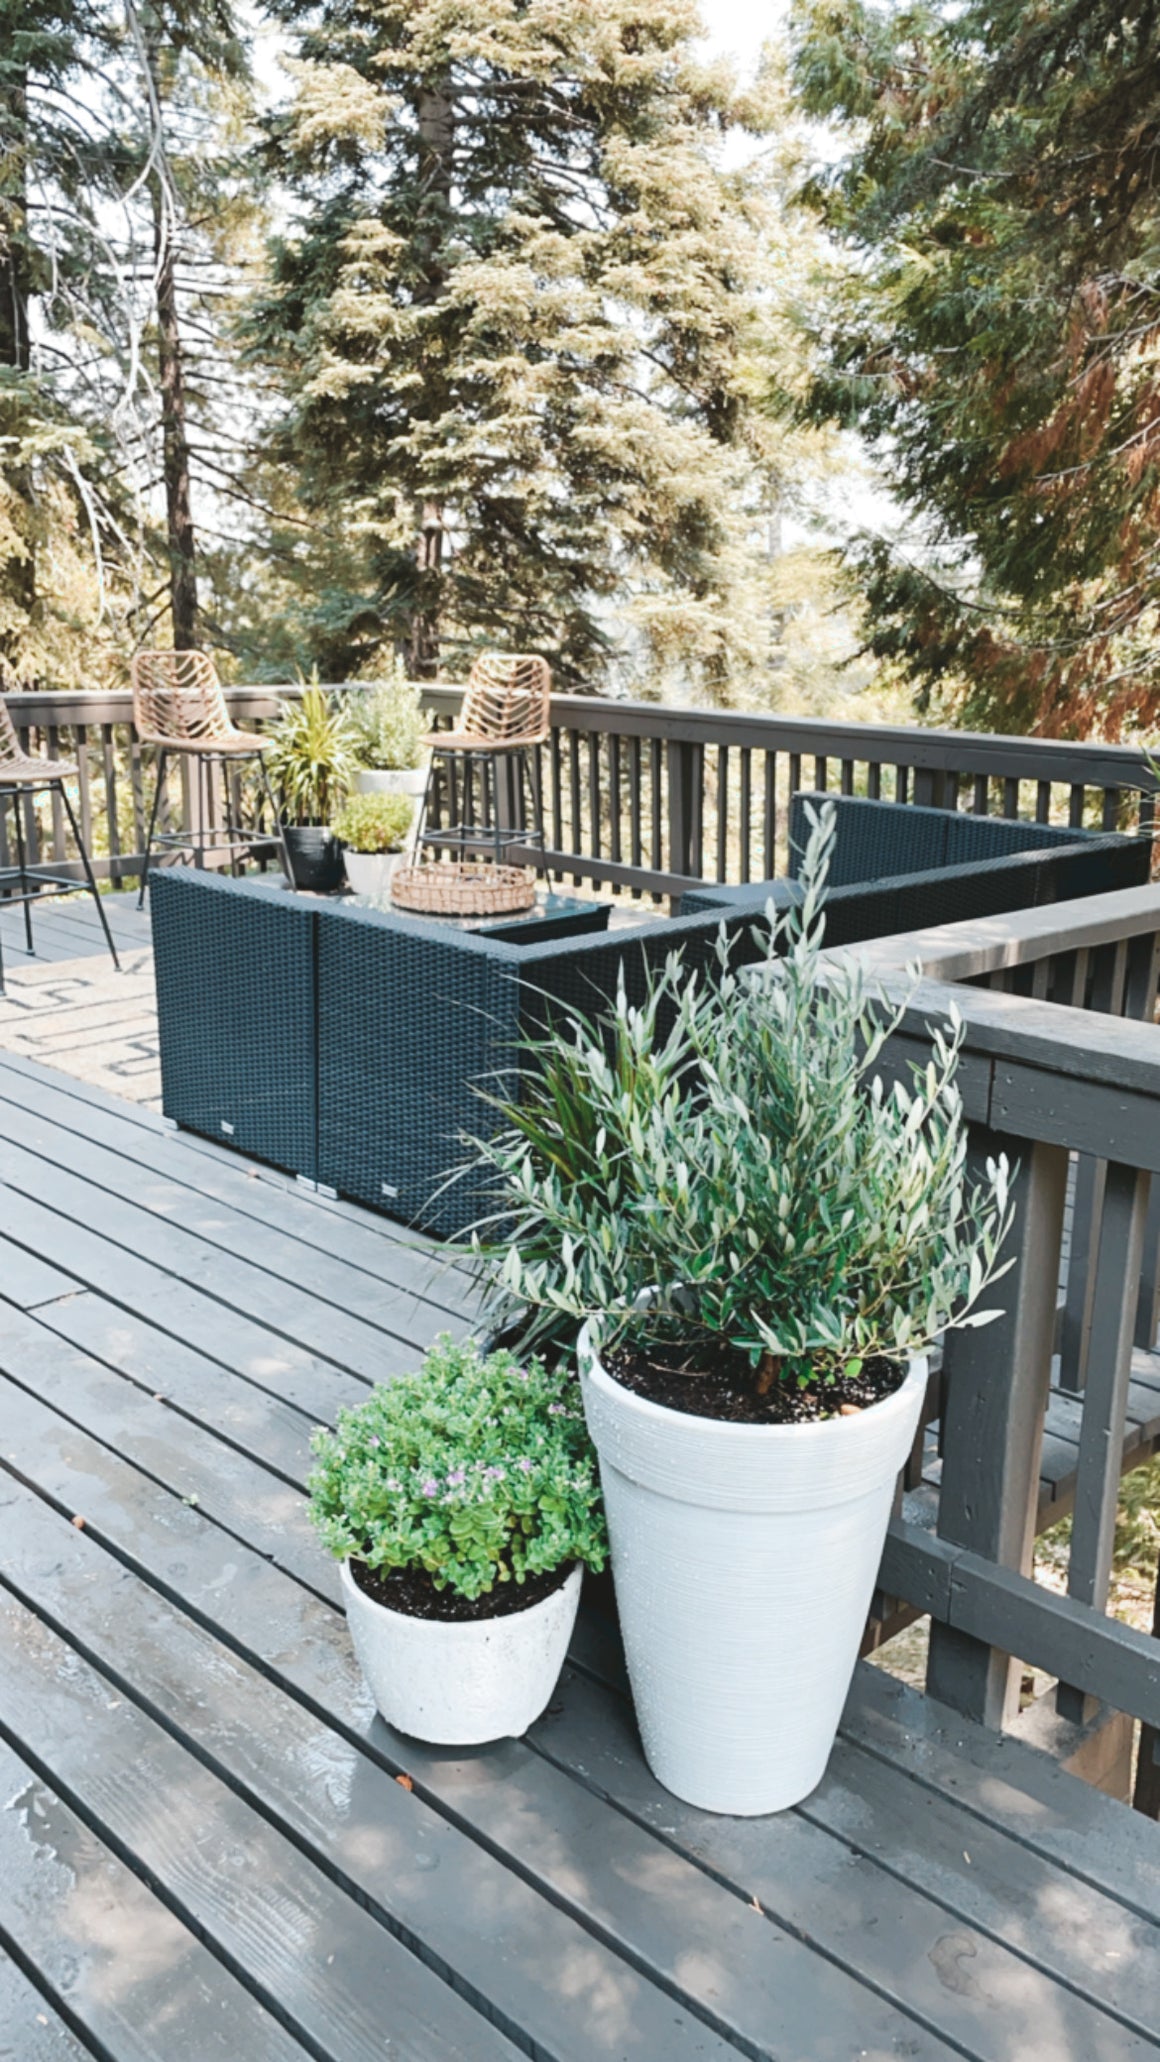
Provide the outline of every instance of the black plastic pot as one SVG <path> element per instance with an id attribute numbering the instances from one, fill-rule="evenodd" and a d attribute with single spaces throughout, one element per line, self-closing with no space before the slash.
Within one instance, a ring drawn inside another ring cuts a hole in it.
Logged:
<path id="1" fill-rule="evenodd" d="M 325 826 L 287 826 L 284 831 L 295 888 L 321 893 L 337 891 L 343 884 L 344 876 L 342 849 L 338 841 Z"/>

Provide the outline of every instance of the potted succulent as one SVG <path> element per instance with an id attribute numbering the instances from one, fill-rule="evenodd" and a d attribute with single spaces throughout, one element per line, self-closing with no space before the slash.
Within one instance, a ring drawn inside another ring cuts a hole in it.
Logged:
<path id="1" fill-rule="evenodd" d="M 436 1342 L 419 1372 L 378 1386 L 362 1404 L 340 1412 L 336 1430 L 314 1435 L 319 1464 L 311 1477 L 311 1514 L 326 1546 L 342 1563 L 342 1585 L 355 1649 L 381 1715 L 399 1730 L 435 1744 L 468 1745 L 521 1734 L 545 1709 L 563 1663 L 576 1613 L 583 1566 L 602 1568 L 607 1546 L 598 1481 L 575 1378 L 501 1350 L 483 1356 L 473 1344 L 455 1344 L 445 1335 Z"/>
<path id="2" fill-rule="evenodd" d="M 356 768 L 356 734 L 352 718 L 340 699 L 315 684 L 305 688 L 299 700 L 284 707 L 266 760 L 271 779 L 281 798 L 285 838 L 296 888 L 330 892 L 343 885 L 342 853 L 329 822 L 349 786 Z"/>
<path id="3" fill-rule="evenodd" d="M 396 793 L 356 793 L 348 799 L 330 827 L 341 846 L 348 885 L 357 894 L 383 900 L 389 895 L 390 878 L 415 813 L 411 797 Z"/>
<path id="4" fill-rule="evenodd" d="M 353 712 L 358 734 L 359 765 L 354 777 L 354 789 L 361 793 L 403 793 L 417 798 L 423 795 L 426 779 L 424 746 L 431 724 L 422 707 L 422 688 L 399 673 L 392 680 L 379 684 L 372 693 L 358 696 Z"/>
<path id="5" fill-rule="evenodd" d="M 617 1598 L 642 1741 L 655 1775 L 678 1796 L 701 1807 L 748 1816 L 790 1806 L 816 1787 L 832 1746 L 875 1582 L 897 1475 L 914 1438 L 927 1385 L 927 1349 L 951 1325 L 985 1322 L 978 1298 L 997 1275 L 1009 1214 L 1007 1166 L 1000 1160 L 971 1182 L 956 1074 L 962 1027 L 934 1027 L 928 1065 L 888 1089 L 877 1072 L 884 1042 L 902 1014 L 868 993 L 856 962 L 822 960 L 824 887 L 833 811 L 813 828 L 799 911 L 771 925 L 759 964 L 732 968 L 723 940 L 717 979 L 698 984 L 674 960 L 639 1010 L 625 1003 L 596 1027 L 578 1020 L 535 1041 L 539 1066 L 500 1132 L 478 1150 L 499 1177 L 497 1203 L 507 1220 L 475 1238 L 490 1299 L 502 1324 L 524 1317 L 525 1338 L 577 1336 L 586 1418 L 600 1458 Z"/>

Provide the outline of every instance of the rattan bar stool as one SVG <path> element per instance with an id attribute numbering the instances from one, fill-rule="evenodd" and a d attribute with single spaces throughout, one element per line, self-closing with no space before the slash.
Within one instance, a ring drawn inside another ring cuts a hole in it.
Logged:
<path id="1" fill-rule="evenodd" d="M 198 651 L 139 651 L 132 660 L 133 718 L 139 741 L 157 748 L 156 782 L 143 863 L 138 908 L 143 902 L 154 850 L 182 850 L 192 853 L 195 865 L 202 866 L 209 852 L 228 850 L 236 860 L 237 849 L 276 846 L 288 880 L 291 876 L 279 811 L 263 759 L 270 740 L 233 725 L 213 660 Z M 183 832 L 156 832 L 167 763 L 172 755 L 193 760 L 198 800 L 195 823 Z M 271 830 L 261 831 L 230 823 L 231 800 L 228 768 L 252 761 L 271 811 Z M 224 812 L 221 827 L 213 823 L 213 774 L 216 766 L 222 778 Z"/>
<path id="2" fill-rule="evenodd" d="M 505 846 L 514 842 L 544 848 L 542 798 L 528 758 L 531 750 L 549 736 L 551 675 L 546 661 L 538 655 L 485 652 L 475 662 L 469 676 L 457 726 L 452 731 L 432 733 L 424 742 L 431 755 L 427 782 L 412 844 L 417 855 L 425 842 L 463 854 L 491 849 L 497 864 L 502 862 Z M 446 778 L 449 822 L 427 829 L 429 810 L 441 775 Z M 480 769 L 482 821 L 473 820 L 475 765 Z M 525 775 L 530 788 L 534 823 L 528 827 L 525 810 Z"/>
<path id="3" fill-rule="evenodd" d="M 114 965 L 121 967 L 88 852 L 65 782 L 80 775 L 76 762 L 42 758 L 28 753 L 20 742 L 7 702 L 0 696 L 0 813 L 10 799 L 13 805 L 17 866 L 0 868 L 0 899 L 22 904 L 28 953 L 34 952 L 31 904 L 37 900 L 76 892 L 78 883 L 62 877 L 59 868 L 28 862 L 24 820 L 24 798 L 40 792 L 51 792 L 61 800 L 77 847 L 87 887 L 92 896 Z M 0 991 L 3 987 L 3 963 L 0 957 Z"/>

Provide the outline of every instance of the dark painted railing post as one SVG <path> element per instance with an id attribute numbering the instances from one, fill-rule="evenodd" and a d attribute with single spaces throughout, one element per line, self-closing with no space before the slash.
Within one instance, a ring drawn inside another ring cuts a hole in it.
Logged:
<path id="1" fill-rule="evenodd" d="M 1091 1319 L 1067 1593 L 1082 1603 L 1104 1611 L 1108 1598 L 1137 1301 L 1151 1181 L 1150 1172 L 1114 1162 L 1107 1166 L 1093 1276 Z M 1081 1723 L 1088 1714 L 1088 1700 L 1071 1686 L 1061 1682 L 1056 1695 L 1056 1708 L 1064 1718 Z"/>
<path id="2" fill-rule="evenodd" d="M 694 792 L 698 753 L 695 745 L 687 741 L 669 739 L 666 746 L 668 802 L 669 872 L 689 876 L 698 870 L 693 863 L 696 838 L 696 797 Z"/>
<path id="3" fill-rule="evenodd" d="M 976 1179 L 986 1159 L 1004 1153 L 1018 1169 L 1013 1185 L 1016 1216 L 1009 1247 L 1017 1262 L 988 1295 L 988 1305 L 1002 1305 L 1003 1315 L 985 1327 L 948 1333 L 945 1349 L 946 1400 L 938 1529 L 940 1537 L 1019 1573 L 1030 1574 L 1045 1411 L 1049 1392 L 1067 1171 L 1066 1149 L 977 1129 L 972 1131 L 971 1162 Z M 1018 1685 L 1009 1654 L 947 1625 L 932 1622 L 927 1692 L 977 1721 L 998 1728 L 1012 1715 Z"/>

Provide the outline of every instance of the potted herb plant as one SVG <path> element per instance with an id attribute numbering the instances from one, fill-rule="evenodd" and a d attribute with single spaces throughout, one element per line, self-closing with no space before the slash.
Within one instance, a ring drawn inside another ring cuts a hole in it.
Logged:
<path id="1" fill-rule="evenodd" d="M 349 798 L 330 827 L 342 848 L 347 881 L 354 893 L 383 900 L 389 895 L 390 877 L 412 822 L 415 805 L 409 796 L 396 793 L 356 793 Z"/>
<path id="2" fill-rule="evenodd" d="M 840 1718 L 876 1578 L 897 1474 L 914 1438 L 927 1386 L 927 1350 L 950 1325 L 984 1323 L 978 1299 L 997 1274 L 1009 1216 L 1007 1165 L 1000 1160 L 972 1183 L 956 1074 L 962 1027 L 933 1028 L 929 1064 L 888 1088 L 879 1073 L 883 1044 L 902 1014 L 868 993 L 856 962 L 822 960 L 824 887 L 834 813 L 815 826 L 803 875 L 803 906 L 770 930 L 763 962 L 732 969 L 723 943 L 718 980 L 697 984 L 674 961 L 640 1009 L 625 1004 L 595 1027 L 578 1020 L 536 1041 L 538 1069 L 481 1155 L 497 1174 L 503 1237 L 477 1238 L 487 1289 L 501 1324 L 522 1318 L 530 1338 L 576 1333 L 586 1416 L 600 1458 L 619 1611 L 644 1751 L 657 1777 L 682 1799 L 742 1816 L 788 1807 L 820 1781 Z"/>
<path id="3" fill-rule="evenodd" d="M 468 1745 L 522 1733 L 543 1712 L 556 1682 L 574 1624 L 583 1566 L 603 1567 L 606 1538 L 596 1470 L 575 1379 L 501 1350 L 487 1355 L 443 1335 L 418 1372 L 378 1386 L 363 1404 L 340 1412 L 336 1430 L 314 1435 L 319 1464 L 311 1477 L 311 1514 L 326 1546 L 342 1563 L 342 1585 L 355 1649 L 381 1715 L 398 1730 L 436 1744 Z"/>
<path id="4" fill-rule="evenodd" d="M 400 674 L 376 687 L 372 693 L 358 697 L 353 711 L 358 735 L 359 766 L 354 776 L 355 791 L 362 793 L 403 793 L 419 799 L 425 788 L 424 746 L 431 724 L 423 710 L 421 686 Z"/>
<path id="5" fill-rule="evenodd" d="M 356 766 L 356 734 L 352 718 L 340 699 L 315 684 L 305 688 L 299 700 L 284 707 L 266 761 L 272 781 L 281 798 L 286 844 L 296 887 L 325 893 L 343 885 L 342 853 L 329 822 L 350 785 Z"/>

